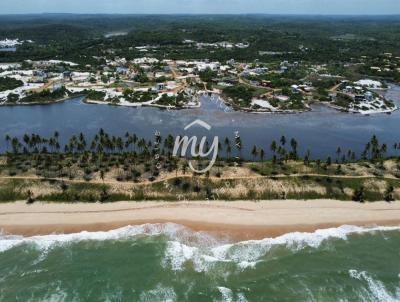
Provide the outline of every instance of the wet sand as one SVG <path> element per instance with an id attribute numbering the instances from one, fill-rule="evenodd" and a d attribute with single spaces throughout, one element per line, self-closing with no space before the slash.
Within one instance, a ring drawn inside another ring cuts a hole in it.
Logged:
<path id="1" fill-rule="evenodd" d="M 247 201 L 231 202 L 122 202 L 105 204 L 73 203 L 68 204 L 58 203 L 36 203 L 31 205 L 21 202 L 0 204 L 0 230 L 6 234 L 14 234 L 30 236 L 57 233 L 74 233 L 84 231 L 105 231 L 129 225 L 137 225 L 149 223 L 175 223 L 184 225 L 197 231 L 205 231 L 215 234 L 226 235 L 240 239 L 256 239 L 279 236 L 285 233 L 297 231 L 304 232 L 310 232 L 320 229 L 340 226 L 345 224 L 363 226 L 386 225 L 400 225 L 400 202 L 391 203 L 381 202 L 363 204 L 328 200 L 314 200 L 312 201 L 267 201 L 253 202 Z"/>

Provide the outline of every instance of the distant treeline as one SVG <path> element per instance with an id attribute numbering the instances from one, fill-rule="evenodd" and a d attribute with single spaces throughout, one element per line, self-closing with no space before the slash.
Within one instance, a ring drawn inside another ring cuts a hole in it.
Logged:
<path id="1" fill-rule="evenodd" d="M 190 58 L 209 58 L 223 61 L 233 58 L 239 60 L 270 59 L 272 58 L 260 55 L 259 51 L 278 52 L 272 59 L 307 60 L 319 62 L 346 61 L 361 55 L 376 56 L 385 52 L 390 52 L 400 56 L 400 17 L 320 17 L 249 15 L 251 16 L 184 16 L 96 15 L 62 15 L 0 16 L 0 39 L 9 38 L 29 39 L 36 42 L 18 47 L 17 52 L 0 52 L 0 61 L 15 61 L 27 59 L 44 59 L 56 56 L 84 63 L 93 56 L 102 55 L 104 49 L 114 49 L 116 56 L 131 58 L 144 55 L 129 48 L 133 46 L 158 45 L 164 49 L 154 55 L 179 59 Z M 221 49 L 211 52 L 206 49 L 190 49 L 181 42 L 186 39 L 202 42 L 250 42 L 250 48 L 229 50 Z M 106 33 L 117 31 L 128 32 L 125 36 L 104 37 Z"/>

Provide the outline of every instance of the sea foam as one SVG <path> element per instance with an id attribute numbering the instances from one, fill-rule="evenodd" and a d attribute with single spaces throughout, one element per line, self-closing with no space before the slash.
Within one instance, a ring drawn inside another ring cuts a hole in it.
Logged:
<path id="1" fill-rule="evenodd" d="M 217 287 L 217 288 L 221 295 L 222 296 L 220 300 L 215 300 L 215 302 L 247 302 L 247 300 L 244 294 L 242 293 L 238 293 L 235 299 L 235 296 L 232 290 L 228 288 L 220 286 L 221 287 Z"/>
<path id="2" fill-rule="evenodd" d="M 222 263 L 233 263 L 241 270 L 253 268 L 260 262 L 262 257 L 266 255 L 272 248 L 281 246 L 289 249 L 293 251 L 297 251 L 307 247 L 317 248 L 325 241 L 331 239 L 346 240 L 349 235 L 389 231 L 396 231 L 400 230 L 400 226 L 396 227 L 374 227 L 366 228 L 346 225 L 336 228 L 324 229 L 309 233 L 298 232 L 290 233 L 274 238 L 267 238 L 260 240 L 254 240 L 225 244 L 220 244 L 212 247 L 190 246 L 185 243 L 177 241 L 169 241 L 167 247 L 163 264 L 169 264 L 172 270 L 183 270 L 186 263 L 190 261 L 193 265 L 195 270 L 199 272 L 206 271 L 213 267 L 214 265 Z"/>
<path id="3" fill-rule="evenodd" d="M 170 223 L 164 224 L 147 224 L 135 226 L 129 226 L 113 230 L 101 232 L 90 232 L 84 231 L 79 233 L 67 234 L 56 234 L 27 237 L 11 235 L 5 235 L 0 233 L 0 252 L 6 251 L 14 247 L 24 244 L 32 245 L 39 249 L 44 250 L 48 249 L 54 246 L 69 243 L 88 241 L 124 240 L 125 239 L 134 238 L 140 235 L 155 236 L 164 235 L 172 239 L 200 241 L 204 238 L 204 244 L 211 239 L 201 233 L 203 232 L 194 232 L 187 228 L 181 225 Z"/>
<path id="4" fill-rule="evenodd" d="M 20 245 L 26 244 L 37 248 L 46 252 L 55 246 L 84 241 L 129 240 L 142 236 L 165 236 L 167 240 L 164 258 L 161 264 L 176 271 L 183 270 L 186 263 L 191 263 L 196 271 L 201 272 L 208 270 L 217 264 L 226 263 L 232 264 L 241 270 L 254 268 L 272 248 L 281 246 L 296 251 L 308 247 L 317 248 L 326 240 L 334 239 L 346 240 L 349 235 L 378 232 L 399 231 L 400 226 L 390 227 L 379 226 L 375 227 L 362 227 L 345 225 L 337 228 L 324 229 L 309 233 L 301 232 L 288 233 L 279 237 L 229 243 L 203 232 L 195 232 L 181 225 L 167 223 L 165 224 L 146 224 L 138 226 L 130 226 L 105 232 L 85 232 L 70 234 L 49 235 L 28 237 L 0 235 L 0 252 L 4 252 Z"/>
<path id="5" fill-rule="evenodd" d="M 366 298 L 371 301 L 388 302 L 396 302 L 400 301 L 400 288 L 398 288 L 395 294 L 390 293 L 381 281 L 375 279 L 371 275 L 364 271 L 350 270 L 349 275 L 353 278 L 367 283 L 367 288 L 366 293 L 360 294 L 360 298 L 364 300 Z"/>
<path id="6" fill-rule="evenodd" d="M 154 289 L 144 292 L 140 295 L 140 297 L 139 301 L 142 302 L 173 302 L 177 301 L 177 296 L 173 288 L 161 286 L 163 285 L 159 284 Z"/>

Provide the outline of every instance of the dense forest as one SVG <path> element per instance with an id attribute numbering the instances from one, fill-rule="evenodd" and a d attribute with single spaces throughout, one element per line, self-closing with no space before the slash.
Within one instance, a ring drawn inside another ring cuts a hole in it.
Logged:
<path id="1" fill-rule="evenodd" d="M 44 15 L 0 16 L 0 39 L 10 39 L 31 40 L 35 43 L 26 43 L 18 47 L 17 52 L 0 52 L 0 62 L 20 61 L 26 59 L 45 59 L 57 57 L 84 63 L 91 63 L 92 57 L 104 55 L 104 49 L 111 49 L 113 55 L 129 58 L 144 56 L 134 46 L 155 45 L 159 48 L 150 55 L 160 58 L 168 57 L 177 59 L 194 58 L 223 60 L 234 59 L 248 61 L 268 59 L 303 60 L 316 62 L 349 61 L 354 57 L 365 56 L 375 57 L 385 52 L 400 56 L 400 16 L 370 17 L 334 17 L 249 15 L 227 16 L 188 16 L 100 15 L 42 14 Z M 191 40 L 208 43 L 226 41 L 234 43 L 250 43 L 247 49 L 197 49 L 184 44 L 183 40 Z M 126 35 L 106 35 L 122 32 Z"/>

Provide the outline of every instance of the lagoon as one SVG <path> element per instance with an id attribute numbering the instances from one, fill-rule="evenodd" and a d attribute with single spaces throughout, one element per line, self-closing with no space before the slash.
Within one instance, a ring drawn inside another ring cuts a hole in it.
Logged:
<path id="1" fill-rule="evenodd" d="M 159 131 L 164 138 L 169 134 L 176 135 L 183 134 L 185 126 L 198 119 L 208 123 L 212 128 L 208 133 L 196 128 L 195 133 L 211 137 L 218 136 L 221 143 L 228 136 L 232 142 L 236 132 L 240 133 L 243 143 L 243 154 L 249 154 L 253 145 L 264 148 L 268 156 L 271 140 L 279 140 L 283 134 L 287 139 L 294 138 L 299 142 L 299 150 L 303 153 L 310 148 L 312 157 L 324 159 L 328 156 L 335 156 L 336 149 L 340 146 L 342 150 L 353 149 L 359 156 L 365 145 L 372 135 L 376 134 L 382 143 L 387 143 L 389 147 L 389 153 L 393 154 L 392 144 L 400 142 L 399 128 L 400 124 L 400 110 L 389 115 L 381 114 L 366 116 L 339 112 L 321 105 L 314 106 L 312 112 L 297 114 L 261 114 L 238 112 L 232 111 L 221 102 L 209 97 L 202 97 L 202 108 L 179 110 L 161 110 L 156 108 L 138 107 L 140 108 L 85 104 L 82 98 L 77 98 L 61 103 L 49 105 L 0 107 L 0 149 L 3 153 L 6 146 L 4 138 L 6 134 L 22 137 L 26 133 L 35 133 L 45 136 L 50 136 L 57 130 L 60 134 L 60 142 L 65 143 L 70 136 L 82 133 L 89 137 L 93 135 L 102 128 L 113 135 L 123 136 L 127 131 L 149 139 L 154 138 L 154 132 Z M 393 86 L 386 94 L 387 98 L 391 99 L 400 106 L 400 86 Z"/>

